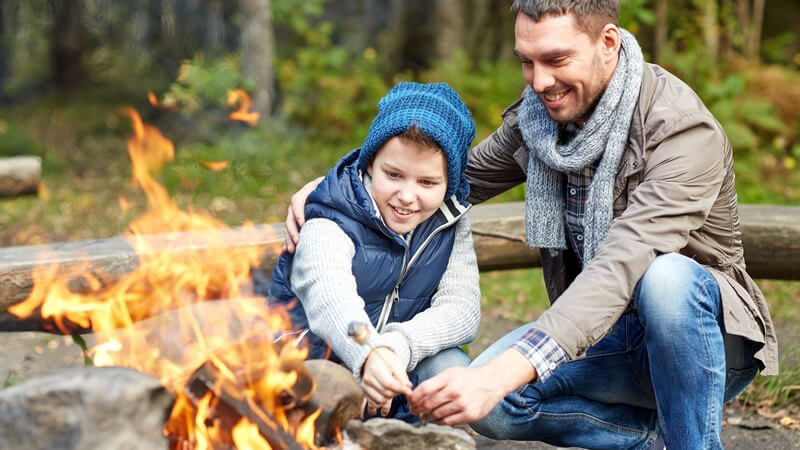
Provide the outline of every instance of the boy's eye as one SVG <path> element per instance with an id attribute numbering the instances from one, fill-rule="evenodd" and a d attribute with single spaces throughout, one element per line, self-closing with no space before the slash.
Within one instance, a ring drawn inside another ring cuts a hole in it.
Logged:
<path id="1" fill-rule="evenodd" d="M 430 180 L 420 180 L 420 182 L 423 186 L 430 187 L 437 185 L 438 183 L 435 182 Z"/>
<path id="2" fill-rule="evenodd" d="M 399 178 L 400 176 L 400 174 L 396 172 L 388 171 L 387 170 L 386 175 L 390 178 Z"/>

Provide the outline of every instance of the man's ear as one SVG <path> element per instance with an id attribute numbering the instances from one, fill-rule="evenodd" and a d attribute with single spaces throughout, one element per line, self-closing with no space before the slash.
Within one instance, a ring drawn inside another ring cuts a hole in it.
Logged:
<path id="1" fill-rule="evenodd" d="M 616 58 L 619 52 L 621 43 L 621 34 L 618 26 L 612 23 L 608 23 L 603 28 L 600 37 L 604 58 L 608 62 Z"/>

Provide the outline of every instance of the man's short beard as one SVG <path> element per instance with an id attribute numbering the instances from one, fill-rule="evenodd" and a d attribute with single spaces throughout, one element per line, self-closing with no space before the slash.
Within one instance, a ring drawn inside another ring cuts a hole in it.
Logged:
<path id="1" fill-rule="evenodd" d="M 605 88 L 596 95 L 594 99 L 583 108 L 579 110 L 574 114 L 564 119 L 559 120 L 552 117 L 554 121 L 560 124 L 577 123 L 580 127 L 587 122 L 596 108 L 605 93 Z"/>

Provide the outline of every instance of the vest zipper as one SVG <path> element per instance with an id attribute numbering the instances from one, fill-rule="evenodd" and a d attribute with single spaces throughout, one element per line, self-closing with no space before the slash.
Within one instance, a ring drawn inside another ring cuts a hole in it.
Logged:
<path id="1" fill-rule="evenodd" d="M 412 257 L 410 261 L 407 261 L 408 253 L 408 245 L 404 249 L 404 254 L 402 267 L 400 275 L 391 293 L 386 296 L 376 328 L 377 332 L 380 333 L 388 321 L 390 315 L 393 307 L 399 300 L 399 286 L 417 258 L 427 246 L 435 235 L 442 230 L 451 226 L 457 222 L 471 207 L 470 205 L 456 217 L 452 220 L 438 227 L 428 235 L 423 243 L 419 247 Z"/>

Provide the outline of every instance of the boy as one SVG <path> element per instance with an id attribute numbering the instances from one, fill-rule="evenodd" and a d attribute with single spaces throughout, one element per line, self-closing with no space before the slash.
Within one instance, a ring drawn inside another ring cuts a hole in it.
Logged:
<path id="1" fill-rule="evenodd" d="M 347 366 L 361 381 L 369 411 L 411 420 L 401 400 L 391 409 L 394 396 L 411 393 L 411 386 L 447 368 L 469 365 L 469 358 L 457 347 L 474 339 L 478 329 L 480 312 L 478 272 L 467 213 L 468 184 L 463 175 L 475 128 L 470 113 L 455 91 L 445 84 L 423 84 L 400 82 L 379 103 L 379 110 L 362 147 L 349 153 L 332 169 L 307 200 L 306 215 L 310 220 L 301 229 L 302 238 L 294 255 L 284 253 L 276 265 L 269 294 L 271 302 L 286 305 L 300 337 L 308 343 L 310 358 L 322 358 L 331 350 L 330 359 Z M 348 336 L 348 327 L 355 323 L 366 323 L 372 337 L 368 346 L 359 344 Z"/>

